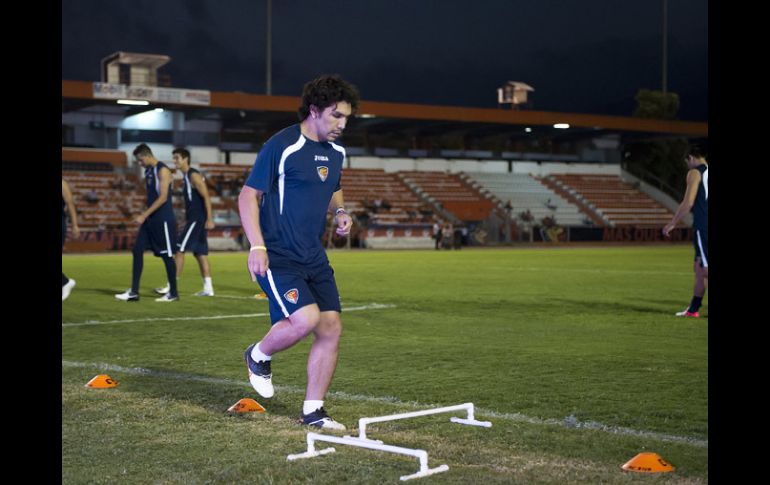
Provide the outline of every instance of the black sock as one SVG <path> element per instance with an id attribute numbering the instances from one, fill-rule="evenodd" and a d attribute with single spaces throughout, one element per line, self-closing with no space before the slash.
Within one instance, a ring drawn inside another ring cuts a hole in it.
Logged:
<path id="1" fill-rule="evenodd" d="M 69 281 L 69 280 L 62 272 L 62 286 L 66 285 Z"/>
<path id="2" fill-rule="evenodd" d="M 698 311 L 701 305 L 703 297 L 693 296 L 690 305 L 688 309 L 689 312 L 694 313 Z"/>
<path id="3" fill-rule="evenodd" d="M 164 257 L 162 258 L 164 262 L 165 266 L 170 289 L 169 293 L 169 297 L 178 297 L 177 287 L 176 268 L 176 264 L 174 259 L 172 255 L 172 257 Z"/>
<path id="4" fill-rule="evenodd" d="M 143 251 L 133 251 L 133 258 L 132 280 L 131 293 L 134 294 L 138 294 L 139 285 L 141 276 L 143 269 Z"/>

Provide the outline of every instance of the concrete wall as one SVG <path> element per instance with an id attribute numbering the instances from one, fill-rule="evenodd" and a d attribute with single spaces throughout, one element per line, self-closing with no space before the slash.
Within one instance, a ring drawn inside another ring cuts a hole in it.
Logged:
<path id="1" fill-rule="evenodd" d="M 504 160 L 492 160 L 488 161 L 459 159 L 405 158 L 372 157 L 366 156 L 349 156 L 348 161 L 350 168 L 375 169 L 382 169 L 387 172 L 394 172 L 406 170 L 435 171 L 461 172 L 508 173 L 509 162 Z M 620 175 L 620 164 L 573 163 L 512 161 L 512 169 L 514 173 L 523 173 L 543 176 L 553 173 L 571 173 Z"/>

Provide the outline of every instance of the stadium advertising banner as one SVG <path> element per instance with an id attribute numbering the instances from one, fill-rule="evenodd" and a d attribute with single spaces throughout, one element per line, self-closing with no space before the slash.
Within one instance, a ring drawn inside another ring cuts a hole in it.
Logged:
<path id="1" fill-rule="evenodd" d="M 210 91 L 206 90 L 198 90 L 167 88 L 148 86 L 129 86 L 122 84 L 115 84 L 94 82 L 93 85 L 93 97 L 101 99 L 126 99 L 145 100 L 153 102 L 208 106 L 210 105 Z"/>

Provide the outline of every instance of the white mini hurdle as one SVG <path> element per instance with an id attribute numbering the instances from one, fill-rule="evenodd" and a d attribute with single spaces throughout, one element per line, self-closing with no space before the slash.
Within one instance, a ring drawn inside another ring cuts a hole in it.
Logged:
<path id="1" fill-rule="evenodd" d="M 449 421 L 461 424 L 485 427 L 492 427 L 491 422 L 475 420 L 473 403 L 465 403 L 459 405 L 377 417 L 364 417 L 359 420 L 359 437 L 350 436 L 338 437 L 311 432 L 307 433 L 307 451 L 302 453 L 288 455 L 286 460 L 291 461 L 298 459 L 310 458 L 330 453 L 336 450 L 332 447 L 316 451 L 315 446 L 315 441 L 322 441 L 411 456 L 418 458 L 420 465 L 420 470 L 414 474 L 401 476 L 400 480 L 404 481 L 447 471 L 449 467 L 445 464 L 434 468 L 428 468 L 428 455 L 425 450 L 408 448 L 383 444 L 382 440 L 373 440 L 366 437 L 366 425 L 373 423 L 390 421 L 463 410 L 467 412 L 467 418 L 452 417 Z"/>
<path id="2" fill-rule="evenodd" d="M 379 440 L 372 440 L 366 437 L 366 427 L 368 424 L 382 422 L 404 419 L 428 415 L 451 412 L 461 410 L 467 411 L 467 415 L 466 419 L 451 417 L 449 421 L 461 424 L 485 427 L 490 427 L 493 425 L 488 421 L 479 421 L 474 418 L 474 407 L 473 403 L 465 403 L 458 405 L 405 413 L 375 417 L 365 417 L 359 419 L 359 434 L 358 439 L 363 440 L 377 442 L 382 442 Z"/>
<path id="3" fill-rule="evenodd" d="M 418 458 L 420 466 L 420 470 L 414 474 L 401 476 L 401 481 L 406 481 L 415 478 L 423 477 L 442 472 L 447 471 L 449 467 L 445 464 L 431 469 L 428 465 L 428 455 L 426 451 L 421 449 L 413 449 L 376 443 L 369 440 L 364 441 L 359 439 L 347 436 L 343 437 L 338 437 L 309 432 L 307 435 L 308 450 L 304 453 L 288 455 L 286 460 L 291 461 L 304 458 L 309 458 L 337 451 L 332 447 L 316 451 L 315 448 L 315 441 L 322 441 L 359 447 L 375 450 L 411 456 Z"/>

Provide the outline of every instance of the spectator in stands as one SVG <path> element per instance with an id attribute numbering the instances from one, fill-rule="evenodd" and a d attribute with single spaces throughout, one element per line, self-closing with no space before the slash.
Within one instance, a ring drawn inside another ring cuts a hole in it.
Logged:
<path id="1" fill-rule="evenodd" d="M 381 201 L 380 206 L 383 210 L 389 211 L 390 210 L 392 206 L 390 202 L 385 198 L 384 197 Z"/>
<path id="2" fill-rule="evenodd" d="M 439 250 L 441 245 L 443 236 L 442 233 L 442 224 L 441 226 L 438 221 L 434 222 L 432 231 L 433 237 L 435 240 L 435 250 Z"/>
<path id="3" fill-rule="evenodd" d="M 363 208 L 358 211 L 354 213 L 354 216 L 362 228 L 366 228 L 368 225 L 370 220 L 370 216 L 366 208 Z"/>
<path id="4" fill-rule="evenodd" d="M 368 195 L 365 195 L 363 200 L 362 203 L 363 207 L 370 212 L 374 213 L 375 211 L 375 207 L 373 203 L 369 200 Z"/>
<path id="5" fill-rule="evenodd" d="M 693 239 L 695 248 L 695 259 L 694 266 L 695 280 L 692 299 L 690 305 L 683 311 L 676 313 L 676 316 L 698 318 L 700 307 L 708 285 L 708 166 L 703 149 L 694 145 L 688 149 L 684 160 L 689 170 L 686 179 L 687 186 L 684 197 L 672 219 L 662 230 L 664 236 L 668 237 L 679 221 L 689 212 L 693 212 L 693 228 L 695 232 Z"/>
<path id="6" fill-rule="evenodd" d="M 67 214 L 72 224 L 72 238 L 77 239 L 80 235 L 80 231 L 77 220 L 76 207 L 75 209 L 74 200 L 70 186 L 63 178 L 62 181 L 62 250 L 65 243 L 67 228 Z M 62 271 L 62 301 L 66 300 L 76 284 L 76 280 L 68 278 Z"/>
<path id="7" fill-rule="evenodd" d="M 211 201 L 204 178 L 198 170 L 190 166 L 190 152 L 184 148 L 175 148 L 172 152 L 172 157 L 176 167 L 183 175 L 182 195 L 185 202 L 185 212 L 186 224 L 184 229 L 180 235 L 175 256 L 177 278 L 181 277 L 183 271 L 186 250 L 191 250 L 198 263 L 203 283 L 203 289 L 195 294 L 195 296 L 214 296 L 213 286 L 208 258 L 208 231 L 215 228 Z M 163 295 L 169 292 L 171 286 L 167 284 L 164 288 L 156 288 L 156 292 Z"/>
<path id="8" fill-rule="evenodd" d="M 171 171 L 165 164 L 157 159 L 147 145 L 143 143 L 136 147 L 133 153 L 136 160 L 144 169 L 147 199 L 146 203 L 147 207 L 143 212 L 134 218 L 134 222 L 139 225 L 138 233 L 133 248 L 132 285 L 130 289 L 114 296 L 121 301 L 139 301 L 139 285 L 142 272 L 144 251 L 151 248 L 155 256 L 160 257 L 165 265 L 167 278 L 170 283 L 170 292 L 155 300 L 161 302 L 169 302 L 178 300 L 174 254 L 176 250 L 176 221 L 172 205 L 171 191 L 173 182 Z"/>
<path id="9" fill-rule="evenodd" d="M 545 204 L 547 208 L 553 211 L 557 210 L 557 206 L 554 202 L 553 203 L 551 198 L 548 198 L 548 199 Z"/>
<path id="10" fill-rule="evenodd" d="M 450 222 L 446 222 L 442 229 L 442 248 L 447 249 L 451 249 L 453 244 L 454 231 L 453 226 Z"/>
<path id="11" fill-rule="evenodd" d="M 544 241 L 554 242 L 558 242 L 560 236 L 564 231 L 564 229 L 556 223 L 556 220 L 554 216 L 546 216 L 542 219 L 541 236 Z"/>
<path id="12" fill-rule="evenodd" d="M 345 150 L 333 142 L 342 134 L 349 118 L 357 108 L 359 97 L 356 88 L 337 76 L 324 75 L 305 84 L 299 113 L 300 123 L 284 129 L 271 137 L 259 153 L 250 175 L 239 195 L 239 206 L 242 225 L 251 244 L 247 265 L 253 281 L 257 281 L 268 296 L 272 328 L 260 341 L 247 347 L 245 354 L 251 385 L 264 398 L 274 394 L 270 361 L 273 355 L 293 346 L 312 333 L 314 337 L 308 358 L 306 391 L 301 416 L 303 423 L 321 428 L 346 429 L 343 425 L 330 418 L 323 407 L 323 401 L 336 368 L 339 343 L 342 330 L 340 299 L 332 268 L 320 240 L 324 233 L 327 212 L 334 213 L 337 235 L 347 236 L 353 221 L 346 211 L 340 183 Z"/>
<path id="13" fill-rule="evenodd" d="M 100 199 L 96 191 L 92 189 L 91 189 L 84 194 L 84 198 L 87 202 L 92 203 L 98 203 Z"/>

